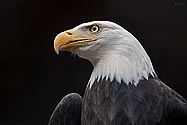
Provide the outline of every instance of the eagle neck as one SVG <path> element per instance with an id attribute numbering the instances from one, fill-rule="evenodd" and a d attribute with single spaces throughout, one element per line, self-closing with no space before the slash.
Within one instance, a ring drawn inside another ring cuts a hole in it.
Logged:
<path id="1" fill-rule="evenodd" d="M 115 79 L 120 85 L 122 81 L 123 82 L 127 84 L 134 84 L 136 87 L 140 80 L 144 79 L 148 79 L 149 75 L 154 76 L 152 77 L 156 76 L 150 59 L 146 53 L 141 54 L 135 51 L 129 53 L 129 49 L 127 52 L 127 50 L 123 48 L 122 50 L 114 50 L 110 52 L 107 52 L 107 55 L 104 55 L 100 56 L 100 59 L 98 59 L 93 62 L 92 63 L 94 67 L 94 69 L 92 73 L 88 84 L 90 89 L 95 81 L 99 82 L 100 80 L 104 80 L 112 82 Z"/>

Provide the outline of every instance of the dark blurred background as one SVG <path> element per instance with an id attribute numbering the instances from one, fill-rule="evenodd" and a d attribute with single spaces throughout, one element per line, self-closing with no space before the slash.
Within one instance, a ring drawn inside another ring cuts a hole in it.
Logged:
<path id="1" fill-rule="evenodd" d="M 53 48 L 53 41 L 55 37 L 59 32 L 72 28 L 77 25 L 84 22 L 96 20 L 109 20 L 118 23 L 132 33 L 142 44 L 151 58 L 155 69 L 158 75 L 165 83 L 178 92 L 187 100 L 187 81 L 186 83 L 187 68 L 187 2 L 179 0 L 119 0 L 96 0 L 92 1 L 84 0 L 55 0 L 51 1 L 43 0 L 0 0 L 0 7 L 1 42 L 0 47 L 0 105 L 0 125 L 47 125 L 51 113 L 63 96 L 71 92 L 76 92 L 83 95 L 86 86 L 93 68 L 89 62 L 67 52 L 64 52 L 59 55 L 56 54 Z"/>

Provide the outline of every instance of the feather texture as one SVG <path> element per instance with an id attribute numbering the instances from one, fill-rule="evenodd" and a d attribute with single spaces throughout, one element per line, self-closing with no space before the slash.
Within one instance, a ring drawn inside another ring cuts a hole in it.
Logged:
<path id="1" fill-rule="evenodd" d="M 81 96 L 75 93 L 71 93 L 71 94 L 66 95 L 59 103 L 53 112 L 48 125 L 81 125 L 81 112 L 82 98 Z"/>
<path id="2" fill-rule="evenodd" d="M 164 84 L 157 78 L 150 78 L 147 80 L 145 79 L 140 81 L 140 82 L 136 87 L 133 83 L 128 85 L 124 83 L 119 84 L 116 80 L 111 82 L 103 80 L 101 80 L 98 82 L 95 81 L 91 89 L 87 88 L 83 99 L 82 118 L 82 125 L 175 125 L 181 123 L 180 125 L 187 125 L 187 102 L 178 94 L 172 90 Z"/>

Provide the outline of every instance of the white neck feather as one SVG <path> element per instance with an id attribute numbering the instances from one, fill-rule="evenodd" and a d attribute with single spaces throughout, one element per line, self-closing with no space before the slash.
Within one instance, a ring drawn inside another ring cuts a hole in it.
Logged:
<path id="1" fill-rule="evenodd" d="M 114 79 L 121 83 L 122 81 L 128 85 L 129 84 L 134 84 L 136 87 L 140 80 L 144 79 L 148 79 L 149 75 L 156 76 L 156 74 L 154 70 L 150 59 L 144 49 L 135 37 L 131 36 L 132 37 L 126 39 L 126 38 L 116 41 L 112 41 L 110 48 L 106 47 L 102 48 L 102 52 L 98 52 L 98 53 L 103 54 L 99 56 L 99 60 L 97 53 L 97 60 L 94 60 L 94 56 L 92 59 L 88 59 L 93 63 L 94 68 L 88 84 L 90 88 L 91 88 L 95 80 L 99 81 L 100 80 L 108 80 L 113 81 Z M 129 40 L 126 43 L 125 40 Z"/>

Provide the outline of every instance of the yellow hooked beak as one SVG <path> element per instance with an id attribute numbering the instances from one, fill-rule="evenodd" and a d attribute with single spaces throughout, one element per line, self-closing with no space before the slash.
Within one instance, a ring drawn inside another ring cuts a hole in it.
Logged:
<path id="1" fill-rule="evenodd" d="M 73 30 L 67 30 L 69 31 L 65 31 L 57 35 L 54 41 L 54 48 L 57 54 L 59 54 L 59 51 L 67 51 L 71 49 L 73 47 L 83 46 L 87 44 L 84 43 L 91 42 L 97 40 L 96 38 L 87 38 L 86 39 L 85 34 L 82 34 L 77 31 Z"/>

